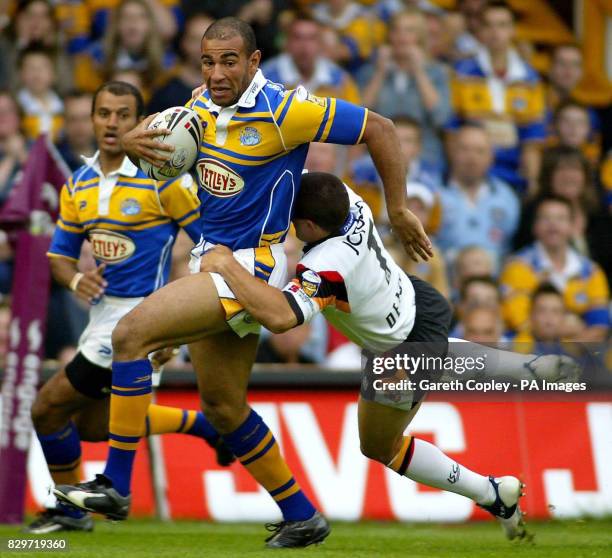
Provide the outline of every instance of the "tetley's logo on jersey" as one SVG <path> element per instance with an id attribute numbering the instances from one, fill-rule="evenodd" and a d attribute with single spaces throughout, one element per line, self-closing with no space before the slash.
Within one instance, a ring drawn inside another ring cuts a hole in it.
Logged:
<path id="1" fill-rule="evenodd" d="M 94 257 L 98 260 L 106 263 L 113 264 L 121 262 L 127 259 L 134 254 L 136 248 L 133 240 L 126 236 L 113 231 L 100 229 L 95 229 L 89 232 L 89 239 L 91 244 Z"/>
<path id="2" fill-rule="evenodd" d="M 235 195 L 242 191 L 244 187 L 244 181 L 242 177 L 229 167 L 214 159 L 208 158 L 204 158 L 199 161 L 197 165 L 197 170 L 201 186 L 213 196 L 222 197 L 230 197 Z"/>

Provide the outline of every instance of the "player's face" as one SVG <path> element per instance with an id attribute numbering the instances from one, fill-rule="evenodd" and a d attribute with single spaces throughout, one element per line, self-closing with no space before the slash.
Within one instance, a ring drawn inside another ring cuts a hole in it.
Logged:
<path id="1" fill-rule="evenodd" d="M 242 38 L 238 35 L 225 39 L 202 39 L 202 73 L 205 84 L 214 103 L 220 106 L 231 106 L 237 102 L 253 78 L 259 65 L 261 54 L 258 50 L 249 56 L 245 52 Z"/>
<path id="2" fill-rule="evenodd" d="M 138 123 L 136 99 L 130 95 L 116 96 L 107 91 L 102 91 L 97 98 L 92 117 L 96 141 L 101 152 L 111 155 L 118 155 L 122 153 L 121 140 L 122 136 L 135 127 Z"/>
<path id="3" fill-rule="evenodd" d="M 322 229 L 318 227 L 311 221 L 307 219 L 294 219 L 293 222 L 295 229 L 297 238 L 306 243 L 316 242 L 326 234 L 321 234 Z"/>
<path id="4" fill-rule="evenodd" d="M 559 338 L 563 322 L 565 310 L 563 301 L 561 297 L 555 294 L 542 294 L 536 298 L 533 305 L 530 318 L 532 332 L 538 340 L 552 342 Z"/>

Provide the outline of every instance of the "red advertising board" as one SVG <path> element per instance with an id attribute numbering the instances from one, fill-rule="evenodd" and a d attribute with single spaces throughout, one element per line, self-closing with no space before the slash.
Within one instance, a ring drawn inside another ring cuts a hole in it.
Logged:
<path id="1" fill-rule="evenodd" d="M 481 473 L 497 475 L 512 474 L 521 477 L 528 484 L 524 507 L 530 517 L 564 517 L 612 514 L 612 483 L 609 466 L 612 461 L 612 402 L 607 398 L 595 398 L 562 402 L 465 402 L 428 401 L 424 404 L 409 429 L 415 435 L 434 442 L 444 451 L 465 465 Z M 460 521 L 485 518 L 486 514 L 465 498 L 418 485 L 361 456 L 357 428 L 355 391 L 254 391 L 250 401 L 277 436 L 290 467 L 307 493 L 324 513 L 332 519 L 395 519 L 415 521 Z M 190 436 L 174 434 L 163 436 L 162 445 L 168 485 L 168 498 L 172 517 L 242 521 L 268 521 L 279 517 L 274 503 L 238 463 L 226 469 L 216 465 L 213 452 L 202 442 Z M 143 444 L 137 458 L 134 479 L 133 515 L 153 515 L 154 509 L 147 455 Z M 43 502 L 50 482 L 39 448 L 35 448 L 30 458 L 28 507 L 30 511 Z M 84 444 L 84 474 L 88 477 L 102 469 L 108 447 L 103 444 Z M 157 403 L 187 408 L 198 408 L 197 393 L 189 391 L 160 391 Z"/>

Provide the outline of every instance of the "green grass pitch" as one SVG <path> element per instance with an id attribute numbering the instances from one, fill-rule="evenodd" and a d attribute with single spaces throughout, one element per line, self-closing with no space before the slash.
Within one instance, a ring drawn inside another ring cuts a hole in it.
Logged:
<path id="1" fill-rule="evenodd" d="M 511 543 L 504 539 L 500 526 L 492 522 L 455 525 L 439 525 L 365 522 L 359 523 L 334 523 L 332 533 L 323 545 L 300 550 L 267 550 L 262 547 L 266 532 L 262 525 L 180 521 L 166 524 L 154 521 L 131 520 L 121 523 L 97 522 L 94 533 L 75 533 L 62 535 L 69 540 L 69 552 L 52 552 L 51 556 L 65 556 L 73 558 L 101 558 L 123 556 L 131 558 L 165 557 L 180 558 L 249 558 L 277 556 L 324 558 L 399 557 L 406 558 L 471 557 L 511 556 L 519 558 L 594 557 L 610 558 L 612 554 L 612 519 L 595 521 L 535 522 L 529 525 L 534 538 L 532 543 Z M 6 552 L 6 538 L 24 537 L 16 527 L 0 526 L 1 556 L 41 556 L 40 552 Z"/>

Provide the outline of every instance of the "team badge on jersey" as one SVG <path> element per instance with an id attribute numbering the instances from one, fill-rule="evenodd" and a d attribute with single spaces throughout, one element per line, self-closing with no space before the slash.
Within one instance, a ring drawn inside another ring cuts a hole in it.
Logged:
<path id="1" fill-rule="evenodd" d="M 321 277 L 315 272 L 311 270 L 307 270 L 302 274 L 301 281 L 301 285 L 304 292 L 310 297 L 315 296 L 321 284 Z"/>
<path id="2" fill-rule="evenodd" d="M 91 244 L 94 257 L 98 260 L 111 264 L 115 264 L 124 261 L 134 254 L 136 247 L 134 241 L 129 237 L 112 230 L 99 229 L 95 229 L 89 232 L 89 239 Z"/>
<path id="3" fill-rule="evenodd" d="M 132 198 L 127 198 L 121 202 L 120 210 L 123 215 L 130 216 L 138 215 L 141 211 L 141 205 L 136 199 Z"/>
<path id="4" fill-rule="evenodd" d="M 240 141 L 241 145 L 246 146 L 253 146 L 258 145 L 261 141 L 261 134 L 256 128 L 252 127 L 245 127 L 240 134 Z"/>

